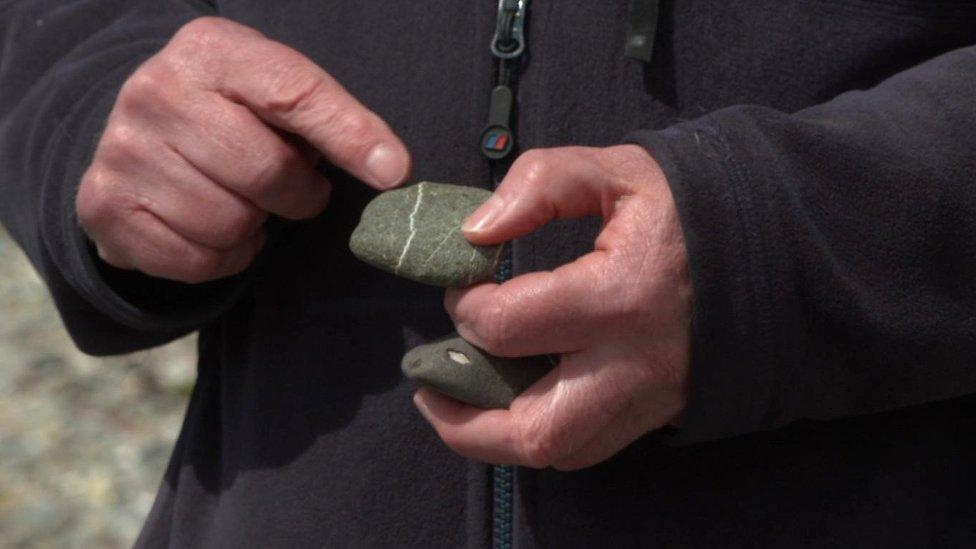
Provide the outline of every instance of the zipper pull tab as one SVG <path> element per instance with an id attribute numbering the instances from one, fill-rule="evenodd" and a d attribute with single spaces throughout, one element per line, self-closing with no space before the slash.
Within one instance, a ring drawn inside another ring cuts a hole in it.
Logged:
<path id="1" fill-rule="evenodd" d="M 649 63 L 652 58 L 656 31 L 658 26 L 659 8 L 659 0 L 630 0 L 625 53 L 626 57 Z"/>
<path id="2" fill-rule="evenodd" d="M 499 0 L 496 29 L 491 46 L 492 54 L 501 59 L 511 59 L 520 56 L 525 49 L 524 28 L 527 4 L 528 0 Z"/>
<path id="3" fill-rule="evenodd" d="M 490 101 L 489 119 L 487 127 L 482 131 L 481 142 L 482 153 L 489 159 L 496 160 L 504 158 L 510 153 L 514 145 L 514 136 L 509 127 L 511 117 L 513 101 L 512 89 L 505 85 L 498 85 L 492 91 Z"/>

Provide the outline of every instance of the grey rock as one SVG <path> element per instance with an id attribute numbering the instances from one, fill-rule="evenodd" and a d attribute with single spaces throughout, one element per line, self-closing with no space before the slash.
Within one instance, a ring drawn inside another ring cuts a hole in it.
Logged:
<path id="1" fill-rule="evenodd" d="M 412 186 L 382 193 L 368 204 L 350 240 L 350 250 L 361 260 L 382 270 L 419 282 L 442 287 L 462 287 L 490 279 L 501 256 L 502 246 L 476 246 L 469 243 L 460 230 L 463 220 L 492 195 L 488 190 L 438 183 L 422 182 Z"/>
<path id="2" fill-rule="evenodd" d="M 520 358 L 507 358 L 495 357 L 472 345 L 454 333 L 437 341 L 414 348 L 403 357 L 401 367 L 405 375 L 423 385 L 463 402 L 485 409 L 507 408 L 516 397 L 548 372 L 553 366 L 553 360 L 547 356 L 540 356 Z"/>

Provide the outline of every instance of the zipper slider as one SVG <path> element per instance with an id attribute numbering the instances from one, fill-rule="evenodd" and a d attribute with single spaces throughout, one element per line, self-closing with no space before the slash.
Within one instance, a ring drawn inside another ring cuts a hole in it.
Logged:
<path id="1" fill-rule="evenodd" d="M 528 0 L 499 0 L 496 30 L 491 45 L 491 52 L 500 59 L 512 59 L 521 55 L 525 48 L 524 27 Z"/>

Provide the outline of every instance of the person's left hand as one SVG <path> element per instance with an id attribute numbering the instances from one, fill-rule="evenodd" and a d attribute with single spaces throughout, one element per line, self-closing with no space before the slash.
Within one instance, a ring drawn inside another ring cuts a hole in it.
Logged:
<path id="1" fill-rule="evenodd" d="M 469 406 L 425 388 L 418 391 L 413 401 L 449 447 L 467 457 L 498 464 L 577 469 L 603 461 L 649 431 L 677 421 L 684 408 L 688 390 L 691 296 L 684 241 L 670 190 L 658 164 L 638 145 L 624 145 L 601 149 L 572 147 L 528 151 L 520 157 L 490 200 L 470 216 L 463 228 L 471 243 L 493 244 L 525 235 L 553 219 L 598 215 L 605 220 L 593 252 L 553 271 L 524 274 L 500 285 L 488 283 L 446 293 L 445 305 L 463 338 L 497 356 L 560 355 L 559 365 L 512 402 L 509 410 L 485 410 Z"/>

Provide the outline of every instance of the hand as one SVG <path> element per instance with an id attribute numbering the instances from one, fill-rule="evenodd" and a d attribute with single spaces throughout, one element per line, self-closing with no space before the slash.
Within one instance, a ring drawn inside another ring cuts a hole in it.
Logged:
<path id="1" fill-rule="evenodd" d="M 193 283 L 229 276 L 247 268 L 265 240 L 264 224 L 269 213 L 291 219 L 313 218 L 327 206 L 331 184 L 313 168 L 319 152 L 334 164 L 376 188 L 394 187 L 407 178 L 410 160 L 406 148 L 379 117 L 360 104 L 329 75 L 295 50 L 267 39 L 256 31 L 219 18 L 200 18 L 184 26 L 162 51 L 144 63 L 123 85 L 91 163 L 82 180 L 76 202 L 79 220 L 105 262 L 123 269 L 134 269 L 158 277 Z"/>
<path id="2" fill-rule="evenodd" d="M 573 147 L 529 151 L 520 157 L 490 200 L 472 215 L 463 227 L 471 243 L 493 244 L 525 235 L 553 219 L 598 215 L 606 221 L 591 253 L 554 271 L 524 274 L 502 284 L 485 284 L 448 292 L 444 302 L 462 337 L 496 356 L 560 355 L 559 365 L 514 401 L 509 410 L 484 410 L 465 405 L 425 388 L 418 391 L 414 402 L 447 445 L 464 456 L 492 463 L 563 469 L 583 468 L 605 460 L 648 431 L 675 422 L 684 409 L 688 387 L 691 297 L 684 242 L 670 191 L 659 165 L 639 146 L 627 145 L 601 149 Z"/>

